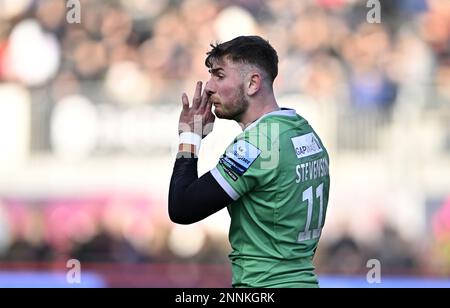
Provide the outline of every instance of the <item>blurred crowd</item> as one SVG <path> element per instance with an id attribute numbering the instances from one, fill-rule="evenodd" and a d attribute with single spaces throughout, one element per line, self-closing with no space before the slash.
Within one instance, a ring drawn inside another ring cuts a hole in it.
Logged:
<path id="1" fill-rule="evenodd" d="M 189 228 L 173 227 L 167 223 L 166 213 L 159 199 L 151 199 L 146 195 L 112 192 L 92 196 L 65 198 L 50 200 L 33 200 L 5 199 L 0 205 L 0 261 L 5 261 L 24 264 L 38 262 L 65 262 L 70 259 L 75 258 L 82 262 L 105 263 L 137 263 L 154 262 L 169 263 L 184 260 L 212 263 L 223 263 L 226 259 L 226 237 L 218 236 L 202 227 L 189 226 Z"/>
<path id="2" fill-rule="evenodd" d="M 53 103 L 70 94 L 91 93 L 88 88 L 98 84 L 85 81 L 99 82 L 101 88 L 96 97 L 91 97 L 93 103 L 105 102 L 130 104 L 139 103 L 178 103 L 178 97 L 173 95 L 192 86 L 192 82 L 208 75 L 203 63 L 210 43 L 227 40 L 239 34 L 259 34 L 269 39 L 279 52 L 280 64 L 280 75 L 277 86 L 278 94 L 300 92 L 319 100 L 336 101 L 341 104 L 349 103 L 358 108 L 390 108 L 403 88 L 435 84 L 432 95 L 425 99 L 431 104 L 448 103 L 449 67 L 450 7 L 446 0 L 419 0 L 381 1 L 381 23 L 369 24 L 366 18 L 370 10 L 366 1 L 324 0 L 297 1 L 293 0 L 264 1 L 198 0 L 118 1 L 80 0 L 80 23 L 69 24 L 66 18 L 70 11 L 65 5 L 65 1 L 53 0 L 4 1 L 0 17 L 0 81 L 5 82 L 19 82 L 32 90 L 46 88 L 49 100 Z"/>
<path id="3" fill-rule="evenodd" d="M 341 144 L 346 145 L 346 132 L 364 126 L 368 116 L 382 117 L 383 123 L 390 120 L 393 108 L 434 109 L 450 105 L 450 0 L 415 0 L 381 1 L 381 23 L 368 23 L 366 17 L 370 10 L 364 0 L 247 0 L 112 0 L 80 0 L 81 23 L 68 24 L 66 0 L 0 0 L 0 100 L 27 97 L 31 104 L 32 151 L 52 151 L 49 120 L 54 109 L 70 96 L 82 94 L 90 105 L 108 104 L 122 108 L 153 105 L 179 105 L 179 93 L 192 89 L 195 81 L 209 78 L 203 62 L 210 43 L 230 39 L 239 34 L 258 34 L 268 39 L 278 51 L 280 62 L 276 90 L 277 95 L 301 94 L 319 104 L 339 107 L 357 114 L 351 123 L 345 120 L 339 128 L 343 133 Z M 177 240 L 177 233 L 187 231 L 168 224 L 164 213 L 154 214 L 155 208 L 163 208 L 161 201 L 156 207 L 153 200 L 125 200 L 109 196 L 88 201 L 6 200 L 0 205 L 0 261 L 55 261 L 75 257 L 83 261 L 108 262 L 142 262 L 176 260 L 186 258 L 208 262 L 223 262 L 228 248 L 222 237 L 212 236 L 203 229 L 190 228 L 193 240 L 185 244 Z M 360 271 L 369 256 L 379 257 L 400 271 L 415 269 L 424 262 L 418 251 L 413 251 L 397 232 L 386 223 L 382 237 L 370 247 L 345 234 L 331 242 L 325 242 L 318 256 L 319 266 L 325 270 L 352 273 Z M 9 91 L 12 84 L 22 91 Z"/>
<path id="4" fill-rule="evenodd" d="M 6 200 L 0 204 L 0 262 L 29 266 L 37 266 L 45 264 L 62 263 L 74 258 L 85 264 L 141 264 L 148 263 L 167 264 L 183 262 L 197 262 L 201 264 L 226 264 L 229 247 L 225 234 L 218 234 L 204 226 L 193 225 L 185 227 L 166 224 L 165 212 L 159 211 L 158 200 L 150 200 L 148 197 L 130 194 L 108 193 L 104 195 L 91 196 L 84 198 L 77 197 L 65 199 L 27 202 L 22 200 Z M 316 264 L 322 273 L 360 274 L 366 272 L 366 262 L 371 259 L 381 260 L 385 272 L 393 274 L 426 274 L 429 265 L 393 228 L 385 223 L 381 236 L 369 245 L 357 240 L 346 232 L 330 241 L 324 241 L 321 245 L 316 260 Z"/>

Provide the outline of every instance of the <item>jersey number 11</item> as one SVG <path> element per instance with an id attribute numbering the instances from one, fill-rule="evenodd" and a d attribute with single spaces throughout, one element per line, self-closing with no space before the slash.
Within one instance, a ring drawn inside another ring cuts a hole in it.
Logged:
<path id="1" fill-rule="evenodd" d="M 311 186 L 303 192 L 302 196 L 302 200 L 307 202 L 308 207 L 307 212 L 307 216 L 306 225 L 304 231 L 299 232 L 297 242 L 302 242 L 308 240 L 315 239 L 320 237 L 323 224 L 323 183 L 316 188 L 315 193 L 316 196 L 319 200 L 319 212 L 317 228 L 310 231 L 311 222 L 313 213 L 313 205 L 317 204 L 314 200 L 313 191 L 313 187 Z"/>

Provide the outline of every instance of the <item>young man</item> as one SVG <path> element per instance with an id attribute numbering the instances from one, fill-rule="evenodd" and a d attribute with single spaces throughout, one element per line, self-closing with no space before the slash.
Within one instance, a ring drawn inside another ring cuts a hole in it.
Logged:
<path id="1" fill-rule="evenodd" d="M 329 157 L 320 139 L 306 120 L 296 114 L 295 110 L 279 108 L 273 93 L 273 82 L 278 72 L 278 55 L 268 42 L 257 36 L 241 36 L 227 42 L 213 46 L 205 61 L 211 75 L 202 94 L 202 83 L 198 82 L 191 107 L 186 94 L 182 96 L 183 108 L 180 117 L 180 145 L 171 180 L 169 196 L 169 215 L 173 222 L 184 224 L 197 222 L 227 206 L 231 217 L 229 236 L 232 251 L 229 257 L 232 265 L 233 287 L 317 287 L 318 283 L 312 262 L 325 219 L 330 186 L 329 173 Z M 227 149 L 214 169 L 199 178 L 197 172 L 197 155 L 201 141 L 211 130 L 215 117 L 237 121 L 244 130 Z"/>

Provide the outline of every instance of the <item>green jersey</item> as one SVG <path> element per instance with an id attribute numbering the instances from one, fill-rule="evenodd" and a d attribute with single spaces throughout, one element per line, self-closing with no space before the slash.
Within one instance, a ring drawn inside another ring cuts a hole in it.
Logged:
<path id="1" fill-rule="evenodd" d="M 265 115 L 244 130 L 227 149 L 217 165 L 211 172 L 215 179 L 234 201 L 228 208 L 231 218 L 229 237 L 232 249 L 229 256 L 232 266 L 233 279 L 232 283 L 234 287 L 317 287 L 318 283 L 312 262 L 325 220 L 330 185 L 329 172 L 329 156 L 320 139 L 308 122 L 291 109 L 283 109 Z"/>

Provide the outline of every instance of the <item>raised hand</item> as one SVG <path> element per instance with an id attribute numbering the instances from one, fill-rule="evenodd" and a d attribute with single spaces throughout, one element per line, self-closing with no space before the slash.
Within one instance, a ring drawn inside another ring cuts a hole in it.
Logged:
<path id="1" fill-rule="evenodd" d="M 183 132 L 192 132 L 199 135 L 203 138 L 212 131 L 215 118 L 215 116 L 212 112 L 212 103 L 209 99 L 209 95 L 206 90 L 202 92 L 202 82 L 198 80 L 192 102 L 192 106 L 190 106 L 189 100 L 187 95 L 183 92 L 182 99 L 182 109 L 179 120 L 179 135 Z"/>

